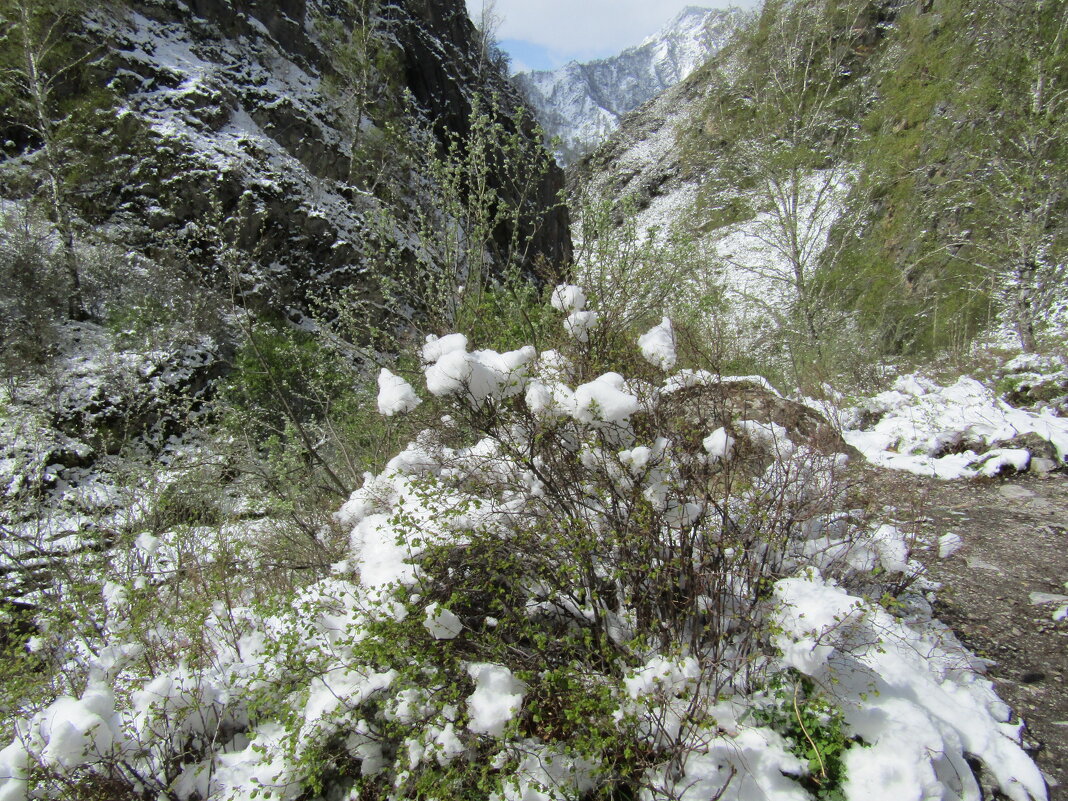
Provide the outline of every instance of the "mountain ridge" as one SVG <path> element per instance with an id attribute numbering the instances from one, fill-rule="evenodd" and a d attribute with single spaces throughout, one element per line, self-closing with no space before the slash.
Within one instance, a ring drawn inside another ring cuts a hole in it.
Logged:
<path id="1" fill-rule="evenodd" d="M 566 165 L 596 145 L 617 127 L 622 117 L 686 78 L 709 57 L 724 45 L 743 16 L 740 8 L 714 9 L 698 6 L 687 6 L 659 32 L 615 56 L 584 62 L 572 61 L 558 69 L 517 73 L 512 78 L 536 113 L 549 138 L 559 137 L 558 158 Z"/>

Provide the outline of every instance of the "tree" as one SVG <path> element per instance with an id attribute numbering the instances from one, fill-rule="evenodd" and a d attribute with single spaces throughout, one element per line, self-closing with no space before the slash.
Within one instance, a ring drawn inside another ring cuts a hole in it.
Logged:
<path id="1" fill-rule="evenodd" d="M 839 216 L 851 172 L 846 156 L 856 139 L 856 111 L 863 102 L 863 83 L 854 76 L 863 38 L 867 35 L 868 3 L 828 0 L 816 3 L 771 0 L 713 74 L 713 95 L 702 120 L 703 144 L 717 154 L 715 166 L 720 188 L 739 187 L 759 213 L 751 230 L 774 257 L 767 265 L 748 264 L 744 258 L 726 257 L 729 264 L 756 276 L 763 288 L 760 294 L 743 292 L 746 300 L 756 302 L 783 327 L 819 352 L 822 326 L 813 280 L 818 266 L 835 257 L 825 247 L 830 229 Z"/>
<path id="2" fill-rule="evenodd" d="M 504 17 L 497 8 L 497 0 L 482 0 L 480 12 L 475 22 L 479 52 L 478 73 L 483 74 L 487 67 L 504 75 L 508 74 L 508 57 L 497 44 L 497 35 L 504 21 Z"/>
<path id="3" fill-rule="evenodd" d="M 37 148 L 36 157 L 41 192 L 61 242 L 61 259 L 69 282 L 68 313 L 73 320 L 86 317 L 81 270 L 75 244 L 75 229 L 66 177 L 71 158 L 62 141 L 76 120 L 78 108 L 72 101 L 72 87 L 80 78 L 79 72 L 94 55 L 93 51 L 80 48 L 69 35 L 72 23 L 79 18 L 83 8 L 81 0 L 63 0 L 57 3 L 45 3 L 40 0 L 5 0 L 0 6 L 0 84 L 7 107 L 4 122 L 5 128 L 20 130 L 31 146 Z"/>
<path id="4" fill-rule="evenodd" d="M 1067 284 L 1066 246 L 1068 242 L 1068 172 L 1064 168 L 1068 154 L 1068 3 L 1063 0 L 980 0 L 971 11 L 969 30 L 975 31 L 974 52 L 985 54 L 968 75 L 961 97 L 962 131 L 967 138 L 968 165 L 964 180 L 955 184 L 965 217 L 970 223 L 971 256 L 995 282 L 1007 320 L 1012 324 L 1023 352 L 1036 351 L 1036 330 L 1055 298 L 1062 294 Z"/>

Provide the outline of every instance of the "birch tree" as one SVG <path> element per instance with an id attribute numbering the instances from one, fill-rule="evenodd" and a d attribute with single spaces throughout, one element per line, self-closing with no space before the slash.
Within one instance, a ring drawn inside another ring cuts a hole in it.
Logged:
<path id="1" fill-rule="evenodd" d="M 0 78 L 7 107 L 4 116 L 5 126 L 19 130 L 37 151 L 33 160 L 41 194 L 59 238 L 62 264 L 68 280 L 68 313 L 72 319 L 84 319 L 86 315 L 81 268 L 76 248 L 75 227 L 66 176 L 72 160 L 63 143 L 64 134 L 74 121 L 75 114 L 71 102 L 71 87 L 79 82 L 81 73 L 93 55 L 92 51 L 78 50 L 68 33 L 83 9 L 80 0 L 61 0 L 55 3 L 46 3 L 39 0 L 4 0 L 0 5 Z"/>
<path id="2" fill-rule="evenodd" d="M 829 256 L 825 251 L 829 230 L 838 217 L 850 170 L 845 157 L 856 136 L 855 109 L 862 98 L 852 77 L 864 26 L 866 3 L 825 0 L 815 3 L 769 0 L 734 58 L 725 62 L 715 83 L 704 126 L 724 143 L 718 172 L 725 183 L 744 188 L 759 214 L 751 231 L 775 257 L 772 265 L 760 266 L 739 261 L 733 266 L 756 275 L 764 286 L 778 287 L 772 296 L 747 298 L 764 306 L 781 326 L 790 327 L 819 352 L 821 320 L 813 281 L 818 266 Z M 789 309 L 780 308 L 780 299 L 789 298 Z"/>

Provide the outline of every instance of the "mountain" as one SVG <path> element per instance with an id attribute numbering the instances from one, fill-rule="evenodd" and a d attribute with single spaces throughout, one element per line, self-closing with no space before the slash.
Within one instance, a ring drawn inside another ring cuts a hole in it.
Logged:
<path id="1" fill-rule="evenodd" d="M 837 391 L 820 362 L 788 398 L 759 370 L 812 359 L 836 343 L 821 319 L 817 343 L 783 313 L 769 354 L 747 347 L 739 326 L 699 327 L 721 300 L 690 292 L 705 262 L 691 235 L 786 214 L 765 191 L 770 177 L 796 207 L 834 166 L 860 163 L 847 144 L 861 113 L 886 24 L 871 0 L 772 0 L 750 39 L 626 117 L 626 141 L 579 165 L 607 173 L 609 202 L 626 198 L 691 241 L 653 235 L 624 242 L 585 211 L 575 256 L 557 192 L 563 175 L 458 0 L 0 0 L 0 801 L 314 801 L 420 799 L 726 799 L 892 801 L 902 798 L 1063 800 L 1063 623 L 1067 615 L 1062 520 L 1068 425 L 1048 412 L 1068 404 L 1065 358 L 1015 358 L 1000 380 L 1042 414 L 1009 407 L 971 379 L 945 387 L 919 375 Z M 961 32 L 946 25 L 960 0 L 930 0 L 937 12 L 915 31 L 919 44 Z M 1039 65 L 1053 100 L 1065 97 L 1055 58 Z M 960 548 L 957 588 L 939 598 L 945 563 Z M 975 621 L 958 640 L 934 613 Z M 931 490 L 935 478 L 987 478 L 985 483 Z M 1068 16 L 1043 0 L 1039 29 Z M 964 648 L 974 630 L 992 666 Z M 1012 691 L 1027 724 L 998 699 Z M 945 63 L 924 57 L 920 79 Z"/>
<path id="2" fill-rule="evenodd" d="M 1068 107 L 1048 91 L 1048 81 L 1068 81 L 1068 54 L 1062 44 L 1064 22 L 1053 13 L 1064 4 L 1009 7 L 952 0 L 915 5 L 887 0 L 875 3 L 811 4 L 774 2 L 738 29 L 732 41 L 677 87 L 628 117 L 604 144 L 570 168 L 572 189 L 615 202 L 628 197 L 639 229 L 670 230 L 700 246 L 707 259 L 704 275 L 731 314 L 740 315 L 753 328 L 746 351 L 780 358 L 783 326 L 819 355 L 916 352 L 954 345 L 994 329 L 1035 351 L 1041 330 L 1053 335 L 1065 312 L 1064 254 L 1068 236 L 1062 213 L 1068 174 L 1055 167 L 1068 147 L 1063 120 Z M 829 346 L 827 337 L 841 335 L 850 343 Z"/>
<path id="3" fill-rule="evenodd" d="M 7 503 L 0 525 L 26 525 L 59 538 L 68 523 L 42 511 L 41 496 L 56 509 L 103 514 L 84 487 L 116 484 L 113 456 L 134 449 L 156 455 L 173 440 L 224 416 L 222 394 L 267 425 L 263 429 L 246 417 L 247 455 L 312 441 L 326 406 L 356 387 L 370 362 L 402 333 L 441 331 L 470 292 L 506 273 L 531 291 L 569 263 L 571 246 L 567 211 L 557 201 L 564 177 L 530 125 L 517 129 L 521 99 L 502 73 L 484 64 L 482 44 L 461 2 L 285 0 L 275 3 L 221 0 L 46 4 L 37 0 L 0 3 L 0 327 L 0 375 L 6 392 L 0 434 L 0 483 Z M 26 593 L 27 574 L 4 565 L 4 596 Z M 495 197 L 492 220 L 474 206 L 474 183 Z M 476 143 L 485 161 L 473 168 L 458 143 Z M 269 383 L 249 392 L 253 373 Z M 315 389 L 315 371 L 329 383 Z M 78 534 L 95 542 L 99 531 Z"/>
<path id="4" fill-rule="evenodd" d="M 535 109 L 539 120 L 550 137 L 559 137 L 561 141 L 559 156 L 564 163 L 569 162 L 598 143 L 617 126 L 623 116 L 679 82 L 724 45 L 743 16 L 739 9 L 711 9 L 689 5 L 658 33 L 614 57 L 582 63 L 573 61 L 555 70 L 517 73 L 512 79 Z"/>

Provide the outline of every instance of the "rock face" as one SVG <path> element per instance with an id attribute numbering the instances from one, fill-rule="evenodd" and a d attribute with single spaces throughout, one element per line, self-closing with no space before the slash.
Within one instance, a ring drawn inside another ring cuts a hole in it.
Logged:
<path id="1" fill-rule="evenodd" d="M 461 273 L 463 255 L 446 254 L 437 232 L 460 229 L 455 209 L 440 203 L 442 179 L 431 156 L 443 157 L 469 138 L 477 97 L 496 97 L 496 107 L 480 107 L 513 139 L 540 155 L 550 168 L 522 191 L 498 138 L 486 145 L 484 181 L 498 206 L 517 207 L 490 234 L 499 243 L 520 242 L 527 276 L 546 281 L 569 268 L 571 248 L 567 211 L 558 200 L 564 176 L 542 147 L 532 123 L 517 132 L 521 99 L 504 75 L 484 65 L 475 31 L 460 0 L 135 0 L 86 4 L 84 16 L 63 17 L 63 42 L 81 65 L 57 83 L 74 122 L 64 136 L 64 189 L 77 240 L 89 320 L 72 323 L 58 311 L 71 284 L 53 268 L 56 222 L 39 213 L 41 144 L 17 120 L 15 104 L 0 109 L 0 308 L 6 312 L 0 330 L 0 376 L 23 382 L 17 407 L 37 426 L 29 437 L 15 424 L 0 426 L 0 485 L 29 498 L 59 481 L 78 481 L 49 467 L 82 471 L 135 443 L 160 448 L 195 421 L 240 361 L 240 348 L 256 326 L 292 332 L 296 323 L 309 350 L 321 320 L 350 311 L 345 335 L 359 345 L 377 329 L 403 330 L 420 312 L 416 270 L 435 266 Z M 450 189 L 458 206 L 472 187 L 463 178 Z M 26 237 L 13 236 L 15 220 L 25 220 Z M 373 26 L 372 44 L 357 38 Z M 0 43 L 9 58 L 14 36 Z M 12 342 L 28 354 L 16 361 Z"/>
<path id="2" fill-rule="evenodd" d="M 704 176 L 684 161 L 677 143 L 679 135 L 690 124 L 694 111 L 705 95 L 705 87 L 699 71 L 667 90 L 631 113 L 603 144 L 571 165 L 568 170 L 569 191 L 576 196 L 585 195 L 631 201 L 638 215 L 637 222 L 643 231 L 658 226 L 666 228 L 677 220 L 681 210 L 692 206 Z"/>
<path id="3" fill-rule="evenodd" d="M 200 264 L 216 284 L 229 281 L 258 306 L 299 318 L 322 287 L 371 289 L 368 272 L 383 268 L 373 255 L 381 251 L 385 218 L 397 248 L 417 248 L 416 217 L 428 176 L 420 174 L 418 125 L 428 126 L 442 154 L 451 141 L 465 139 L 475 96 L 500 97 L 498 119 L 513 130 L 520 99 L 501 74 L 480 68 L 475 30 L 459 1 L 383 0 L 374 13 L 380 48 L 356 66 L 378 83 L 355 101 L 329 39 L 360 24 L 352 9 L 359 5 L 322 0 L 281 0 L 277 2 L 205 0 L 159 0 L 96 7 L 87 24 L 87 38 L 105 42 L 107 55 L 98 64 L 134 130 L 130 170 L 102 196 L 90 199 L 97 222 L 161 234 Z M 521 238 L 532 240 L 527 272 L 565 270 L 571 256 L 567 211 L 554 202 L 564 179 L 555 166 L 528 197 L 518 199 L 507 174 L 494 165 L 487 180 L 506 201 L 522 203 Z M 512 226 L 503 224 L 494 236 L 507 242 Z M 388 173 L 390 191 L 381 188 Z"/>
<path id="4" fill-rule="evenodd" d="M 514 128 L 517 119 L 523 119 L 524 131 L 531 139 L 535 134 L 534 117 L 527 112 L 518 113 L 523 101 L 509 82 L 493 70 L 483 68 L 471 21 L 467 15 L 464 3 L 459 1 L 410 0 L 396 3 L 398 18 L 402 23 L 398 35 L 405 58 L 406 83 L 420 107 L 434 123 L 435 130 L 442 142 L 457 134 L 462 138 L 469 134 L 471 105 L 475 94 L 499 96 L 504 119 Z M 493 184 L 506 200 L 527 206 L 523 216 L 521 238 L 529 237 L 531 244 L 530 265 L 538 276 L 552 280 L 562 276 L 572 257 L 569 216 L 566 208 L 558 202 L 565 185 L 563 171 L 552 166 L 530 198 L 520 198 L 505 176 L 497 176 Z M 498 242 L 507 242 L 510 230 L 497 231 Z"/>
<path id="5" fill-rule="evenodd" d="M 611 58 L 582 63 L 572 62 L 556 70 L 519 73 L 512 78 L 536 110 L 541 123 L 549 136 L 559 136 L 562 143 L 559 157 L 566 164 L 595 146 L 617 127 L 622 117 L 684 79 L 727 41 L 743 13 L 737 9 L 716 10 L 692 6 L 686 8 L 659 33 Z"/>

